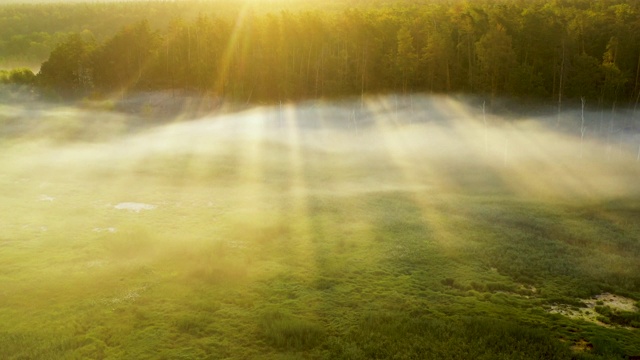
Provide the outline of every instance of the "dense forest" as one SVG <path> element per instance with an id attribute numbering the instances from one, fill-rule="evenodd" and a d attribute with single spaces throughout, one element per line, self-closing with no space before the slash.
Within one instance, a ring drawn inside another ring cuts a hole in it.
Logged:
<path id="1" fill-rule="evenodd" d="M 256 13 L 263 14 L 286 9 L 294 11 L 312 10 L 321 6 L 322 10 L 340 11 L 351 6 L 377 7 L 385 4 L 371 0 L 356 1 L 332 0 L 324 1 L 320 4 L 303 0 L 214 0 L 191 0 L 173 1 L 151 0 L 110 1 L 78 0 L 54 1 L 38 0 L 5 0 L 0 3 L 0 69 L 20 65 L 27 65 L 37 69 L 55 47 L 71 34 L 79 33 L 86 39 L 93 38 L 98 41 L 103 41 L 125 26 L 146 19 L 154 30 L 166 29 L 172 19 L 179 17 L 185 20 L 192 20 L 200 14 L 211 14 L 231 20 L 235 18 L 243 7 L 249 7 Z"/>
<path id="2" fill-rule="evenodd" d="M 640 94 L 640 3 L 620 0 L 591 1 L 585 0 L 531 1 L 453 1 L 390 2 L 343 8 L 331 6 L 326 10 L 298 8 L 270 12 L 250 6 L 218 11 L 202 2 L 188 6 L 183 3 L 154 4 L 153 11 L 140 10 L 120 18 L 133 21 L 108 36 L 96 36 L 82 26 L 67 29 L 74 34 L 64 36 L 41 67 L 35 82 L 50 93 L 66 96 L 99 96 L 136 90 L 184 89 L 245 101 L 276 101 L 393 92 L 457 92 L 541 99 L 560 103 L 567 99 L 584 99 L 602 104 L 637 104 Z M 77 12 L 117 7 L 123 4 L 100 4 Z M 170 21 L 165 10 L 181 6 L 182 11 Z M 26 48 L 15 44 L 15 34 L 3 47 Z M 42 5 L 32 8 L 47 9 Z"/>

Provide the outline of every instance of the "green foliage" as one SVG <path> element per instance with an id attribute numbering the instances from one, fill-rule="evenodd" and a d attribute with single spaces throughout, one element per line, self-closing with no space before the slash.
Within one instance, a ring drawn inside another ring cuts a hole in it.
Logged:
<path id="1" fill-rule="evenodd" d="M 30 69 L 24 68 L 18 68 L 8 71 L 4 70 L 0 70 L 0 84 L 30 85 L 34 83 L 35 79 L 35 74 Z"/>
<path id="2" fill-rule="evenodd" d="M 98 48 L 91 53 L 92 75 L 92 81 L 99 90 L 107 91 L 130 87 L 134 87 L 138 89 L 143 89 L 148 86 L 144 81 L 148 77 L 145 73 L 159 46 L 157 35 L 151 31 L 148 21 L 143 21 L 131 26 L 125 27 Z"/>
<path id="3" fill-rule="evenodd" d="M 3 30 L 0 34 L 0 65 L 25 64 L 35 66 L 43 62 L 57 45 L 72 33 L 79 33 L 85 41 L 94 38 L 101 41 L 113 35 L 124 26 L 140 21 L 146 18 L 150 20 L 154 28 L 165 27 L 175 16 L 189 16 L 207 11 L 201 3 L 192 1 L 173 3 L 158 1 L 149 1 L 144 4 L 136 2 L 111 2 L 99 3 L 83 1 L 48 2 L 38 1 L 37 4 L 24 4 L 27 1 L 17 1 L 22 4 L 8 4 L 5 0 L 0 6 L 0 26 Z M 227 8 L 223 12 L 228 14 L 231 9 Z"/>
<path id="4" fill-rule="evenodd" d="M 476 44 L 476 53 L 478 58 L 480 74 L 480 81 L 483 90 L 492 94 L 503 93 L 508 79 L 509 73 L 504 70 L 512 68 L 515 61 L 515 55 L 512 44 L 511 38 L 507 33 L 505 28 L 501 25 L 496 24 L 480 38 Z"/>
<path id="5" fill-rule="evenodd" d="M 325 10 L 269 12 L 258 5 L 245 21 L 236 22 L 238 7 L 227 3 L 211 17 L 204 1 L 191 4 L 194 10 L 187 12 L 189 2 L 152 3 L 159 18 L 147 18 L 133 5 L 106 5 L 99 9 L 87 7 L 87 14 L 113 15 L 110 9 L 131 8 L 128 25 L 120 19 L 107 31 L 102 29 L 96 46 L 90 41 L 99 29 L 76 31 L 76 41 L 39 31 L 52 51 L 41 72 L 41 84 L 88 93 L 95 90 L 106 93 L 139 90 L 185 89 L 243 101 L 275 101 L 355 95 L 366 93 L 428 91 L 464 92 L 546 99 L 562 97 L 576 100 L 583 98 L 604 102 L 635 101 L 637 93 L 636 75 L 640 9 L 618 0 L 597 8 L 584 8 L 579 0 L 566 1 L 562 7 L 542 1 L 499 3 L 487 0 L 472 3 L 456 2 L 445 5 L 437 3 L 363 4 L 363 9 L 330 11 Z M 21 48 L 10 44 L 28 42 L 26 34 L 16 34 L 5 46 Z M 182 13 L 195 13 L 195 9 L 202 9 L 197 17 L 182 17 Z M 169 21 L 171 10 L 175 17 Z"/>
<path id="6" fill-rule="evenodd" d="M 67 95 L 79 95 L 87 93 L 93 87 L 93 78 L 90 58 L 94 44 L 86 41 L 79 35 L 75 34 L 70 36 L 53 50 L 48 60 L 43 63 L 37 77 L 39 83 L 42 87 L 59 91 Z"/>
<path id="7" fill-rule="evenodd" d="M 21 85 L 29 85 L 33 83 L 35 79 L 35 75 L 31 69 L 23 68 L 16 68 L 18 69 L 13 69 L 4 75 L 0 74 L 0 81 L 12 84 Z"/>

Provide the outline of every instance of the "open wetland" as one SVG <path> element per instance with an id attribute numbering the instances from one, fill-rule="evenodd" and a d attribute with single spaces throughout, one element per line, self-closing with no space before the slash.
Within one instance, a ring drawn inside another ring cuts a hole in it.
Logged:
<path id="1" fill-rule="evenodd" d="M 145 114 L 133 115 L 83 107 L 0 105 L 0 357 L 6 359 L 608 359 L 640 355 L 640 163 L 637 159 L 640 136 L 632 130 L 639 120 L 621 110 L 615 121 L 630 125 L 614 136 L 602 130 L 600 113 L 586 114 L 587 134 L 579 111 L 566 110 L 560 120 L 544 112 L 523 116 L 483 113 L 482 102 L 454 97 L 416 95 L 406 96 L 374 96 L 352 102 L 312 102 L 259 107 L 155 123 Z"/>

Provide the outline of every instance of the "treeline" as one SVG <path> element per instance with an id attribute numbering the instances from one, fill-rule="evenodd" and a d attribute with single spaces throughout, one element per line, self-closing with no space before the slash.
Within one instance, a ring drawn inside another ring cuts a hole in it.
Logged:
<path id="1" fill-rule="evenodd" d="M 71 34 L 82 33 L 87 38 L 105 39 L 113 34 L 120 28 L 126 25 L 143 19 L 145 15 L 140 5 L 139 11 L 122 11 L 132 9 L 116 4 L 92 4 L 85 6 L 74 4 L 57 3 L 59 4 L 17 4 L 0 6 L 0 61 L 0 65 L 8 66 L 16 64 L 20 64 L 33 66 L 42 63 L 56 46 Z"/>
<path id="2" fill-rule="evenodd" d="M 244 101 L 267 101 L 355 95 L 366 93 L 422 91 L 479 93 L 494 96 L 504 95 L 561 101 L 567 98 L 584 98 L 602 103 L 636 103 L 640 95 L 640 3 L 616 0 L 482 1 L 437 1 L 416 5 L 404 4 L 335 11 L 284 11 L 266 14 L 247 10 L 231 18 L 203 14 L 191 21 L 174 19 L 164 31 L 154 31 L 147 20 L 125 27 L 101 43 L 76 34 L 59 44 L 42 65 L 37 81 L 41 87 L 67 95 L 108 94 L 115 92 L 138 90 L 183 89 L 204 92 Z"/>
<path id="3" fill-rule="evenodd" d="M 124 26 L 149 18 L 153 29 L 165 28 L 172 18 L 179 16 L 191 18 L 207 8 L 200 2 L 185 1 L 103 2 L 84 2 L 80 4 L 59 1 L 54 3 L 12 4 L 0 5 L 0 68 L 16 64 L 31 65 L 38 65 L 48 57 L 52 50 L 70 34 L 81 33 L 85 39 L 94 38 L 101 41 L 113 35 Z M 232 7 L 227 8 L 230 12 Z"/>
<path id="4" fill-rule="evenodd" d="M 3 0 L 0 5 L 0 68 L 21 65 L 37 66 L 45 60 L 53 49 L 71 33 L 81 33 L 87 38 L 92 36 L 99 41 L 103 41 L 125 26 L 145 19 L 149 20 L 152 29 L 165 29 L 172 19 L 179 17 L 191 21 L 199 14 L 214 13 L 221 18 L 234 18 L 241 9 L 248 7 L 254 12 L 263 14 L 270 11 L 278 11 L 285 8 L 297 11 L 308 10 L 320 7 L 324 10 L 332 9 L 336 11 L 352 6 L 381 6 L 392 0 L 362 0 L 358 1 L 328 0 L 319 3 L 302 0 L 185 0 L 176 1 L 156 0 L 105 0 L 94 1 L 86 0 L 63 1 L 58 0 L 45 3 L 41 0 Z"/>

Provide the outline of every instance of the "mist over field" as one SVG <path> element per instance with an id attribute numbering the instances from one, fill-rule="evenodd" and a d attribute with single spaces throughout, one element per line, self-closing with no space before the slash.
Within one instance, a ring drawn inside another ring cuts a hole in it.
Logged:
<path id="1" fill-rule="evenodd" d="M 6 0 L 0 7 L 0 359 L 254 359 L 367 360 L 372 359 L 587 360 L 640 358 L 640 14 L 640 2 L 620 0 L 505 1 L 495 0 L 244 0 L 94 1 Z"/>
<path id="2" fill-rule="evenodd" d="M 504 106 L 500 114 L 493 114 L 484 100 L 459 97 L 418 95 L 404 96 L 391 95 L 333 102 L 319 101 L 228 110 L 222 108 L 191 120 L 179 112 L 174 118 L 154 118 L 154 107 L 167 106 L 160 103 L 142 105 L 136 114 L 93 109 L 89 106 L 60 106 L 32 103 L 4 104 L 0 109 L 5 166 L 22 170 L 21 176 L 43 177 L 73 174 L 96 176 L 108 172 L 111 177 L 184 183 L 219 182 L 225 187 L 266 186 L 275 181 L 282 182 L 283 190 L 326 191 L 383 191 L 390 188 L 410 191 L 491 194 L 496 193 L 532 197 L 596 200 L 637 194 L 638 159 L 640 142 L 640 120 L 627 110 L 585 111 L 583 116 L 580 108 L 567 109 L 559 116 L 551 109 L 530 109 L 519 115 L 512 105 Z M 175 106 L 204 107 L 205 99 Z M 94 186 L 103 186 L 98 176 Z"/>
<path id="3" fill-rule="evenodd" d="M 595 358 L 633 354 L 640 348 L 637 336 L 640 274 L 637 214 L 639 207 L 638 118 L 630 111 L 585 111 L 566 108 L 559 117 L 554 109 L 522 107 L 507 101 L 486 102 L 480 98 L 413 94 L 255 106 L 230 106 L 208 99 L 151 94 L 110 102 L 44 103 L 22 94 L 0 104 L 0 283 L 0 343 L 9 358 L 113 357 L 260 358 L 306 357 L 321 359 L 417 358 Z"/>

